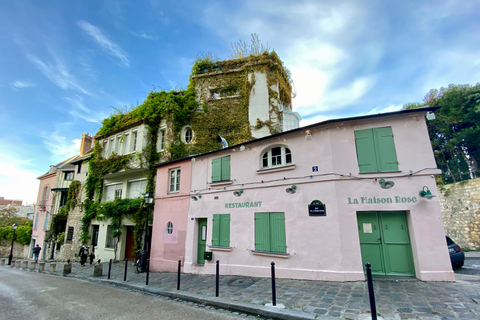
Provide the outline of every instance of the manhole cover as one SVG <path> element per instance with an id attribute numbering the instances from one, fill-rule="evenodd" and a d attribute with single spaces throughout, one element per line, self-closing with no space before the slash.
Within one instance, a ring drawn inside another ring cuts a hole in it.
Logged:
<path id="1" fill-rule="evenodd" d="M 258 281 L 256 279 L 248 278 L 235 278 L 227 282 L 229 286 L 242 287 L 247 287 L 253 284 Z"/>

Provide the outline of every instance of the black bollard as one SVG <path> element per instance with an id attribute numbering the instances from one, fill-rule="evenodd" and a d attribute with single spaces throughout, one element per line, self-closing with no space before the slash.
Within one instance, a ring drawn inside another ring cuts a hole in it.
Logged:
<path id="1" fill-rule="evenodd" d="M 149 267 L 150 259 L 147 260 L 146 273 L 146 285 L 150 284 L 149 283 Z"/>
<path id="2" fill-rule="evenodd" d="M 371 319 L 373 320 L 377 320 L 376 306 L 375 301 L 374 292 L 371 268 L 370 270 L 371 265 L 368 261 L 365 265 L 366 266 L 367 280 L 369 295 L 370 303 L 371 315 Z"/>
<path id="3" fill-rule="evenodd" d="M 112 259 L 110 259 L 109 264 L 108 275 L 108 279 L 110 279 L 111 273 Z"/>
<path id="4" fill-rule="evenodd" d="M 272 261 L 271 264 L 271 269 L 272 287 L 272 305 L 275 306 L 276 306 L 276 293 L 275 276 L 275 262 Z"/>
<path id="5" fill-rule="evenodd" d="M 125 259 L 125 266 L 124 277 L 124 281 L 128 280 L 127 279 L 127 271 L 128 261 L 129 260 Z"/>
<path id="6" fill-rule="evenodd" d="M 178 260 L 178 270 L 177 285 L 177 290 L 180 290 L 180 280 L 181 264 L 181 260 Z"/>
<path id="7" fill-rule="evenodd" d="M 220 296 L 219 295 L 219 260 L 216 260 L 216 297 Z"/>

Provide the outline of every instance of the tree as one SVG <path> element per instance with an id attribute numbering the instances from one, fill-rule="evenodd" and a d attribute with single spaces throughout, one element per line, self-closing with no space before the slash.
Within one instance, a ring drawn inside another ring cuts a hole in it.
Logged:
<path id="1" fill-rule="evenodd" d="M 435 112 L 437 119 L 428 121 L 428 127 L 431 141 L 438 167 L 442 170 L 442 183 L 451 183 L 475 178 L 479 176 L 480 146 L 480 83 L 473 86 L 467 84 L 463 85 L 450 85 L 446 88 L 442 86 L 439 90 L 435 89 L 430 90 L 425 96 L 423 103 L 410 103 L 405 105 L 403 109 L 410 109 L 417 108 L 428 105 L 433 106 L 441 106 L 441 108 Z"/>

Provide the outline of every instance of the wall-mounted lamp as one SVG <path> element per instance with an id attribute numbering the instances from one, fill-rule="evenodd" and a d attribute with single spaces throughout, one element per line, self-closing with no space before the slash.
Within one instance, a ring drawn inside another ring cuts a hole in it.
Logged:
<path id="1" fill-rule="evenodd" d="M 201 194 L 197 194 L 199 195 L 192 195 L 191 198 L 193 201 L 197 201 L 202 198 Z"/>
<path id="2" fill-rule="evenodd" d="M 295 185 L 290 186 L 292 187 L 286 188 L 286 192 L 290 194 L 294 194 L 296 192 L 297 186 Z"/>
<path id="3" fill-rule="evenodd" d="M 436 118 L 434 113 L 432 112 L 427 112 L 426 116 L 427 120 L 434 120 Z"/>
<path id="4" fill-rule="evenodd" d="M 388 181 L 384 179 L 380 179 L 382 180 L 379 180 L 379 183 L 382 189 L 389 189 L 393 187 L 395 185 L 393 181 Z"/>
<path id="5" fill-rule="evenodd" d="M 245 146 L 243 145 L 240 146 L 240 151 L 244 151 L 245 150 Z"/>
<path id="6" fill-rule="evenodd" d="M 434 195 L 432 195 L 428 187 L 424 186 L 420 192 L 419 193 L 420 196 L 424 198 L 430 199 L 436 196 Z"/>
<path id="7" fill-rule="evenodd" d="M 233 195 L 237 197 L 240 197 L 243 193 L 243 189 L 239 189 L 241 190 L 237 190 L 233 192 Z"/>
<path id="8" fill-rule="evenodd" d="M 312 136 L 310 131 L 308 129 L 306 132 L 305 140 L 307 141 L 312 140 Z"/>

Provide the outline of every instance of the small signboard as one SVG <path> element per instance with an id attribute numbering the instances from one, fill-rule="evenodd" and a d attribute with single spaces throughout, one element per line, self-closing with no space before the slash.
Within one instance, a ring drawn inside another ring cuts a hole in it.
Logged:
<path id="1" fill-rule="evenodd" d="M 322 201 L 317 200 L 313 200 L 309 206 L 308 204 L 309 216 L 326 216 L 326 205 L 321 202 Z"/>

